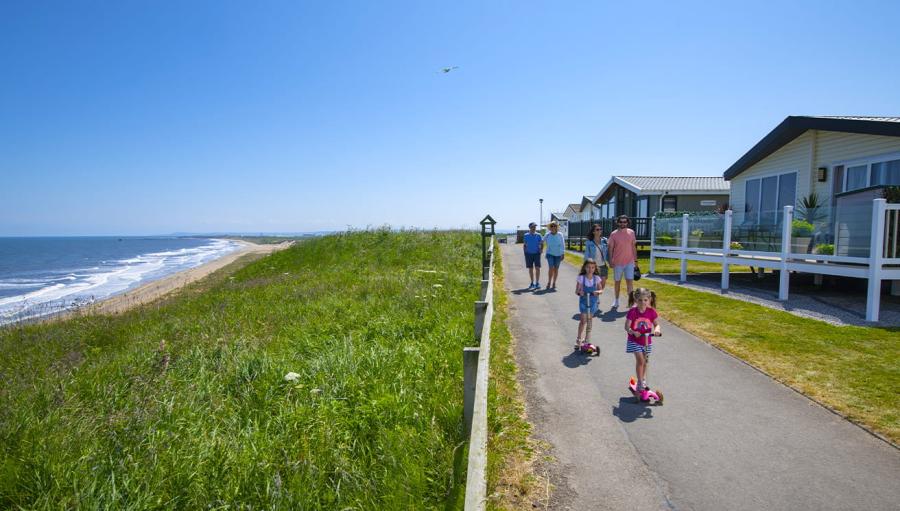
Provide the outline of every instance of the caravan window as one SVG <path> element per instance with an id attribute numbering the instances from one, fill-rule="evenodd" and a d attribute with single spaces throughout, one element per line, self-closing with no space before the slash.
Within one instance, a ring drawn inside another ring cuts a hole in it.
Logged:
<path id="1" fill-rule="evenodd" d="M 642 197 L 637 200 L 637 212 L 636 216 L 642 218 L 648 216 L 648 203 L 649 201 L 647 197 Z"/>
<path id="2" fill-rule="evenodd" d="M 677 209 L 677 196 L 664 196 L 662 202 L 662 208 L 663 212 L 675 212 Z"/>
<path id="3" fill-rule="evenodd" d="M 888 185 L 900 185 L 900 159 L 896 159 L 896 154 L 893 160 L 888 160 L 883 159 L 869 162 L 850 165 L 846 167 L 843 185 L 843 191 L 851 191 L 873 186 Z"/>
<path id="4" fill-rule="evenodd" d="M 871 166 L 871 185 L 900 185 L 900 159 L 890 161 L 874 163 Z"/>
<path id="5" fill-rule="evenodd" d="M 747 180 L 745 186 L 745 223 L 750 223 L 764 225 L 775 225 L 780 224 L 784 205 L 794 206 L 796 200 L 797 172 L 792 172 L 761 178 Z"/>
<path id="6" fill-rule="evenodd" d="M 846 183 L 845 190 L 853 190 L 866 187 L 867 185 L 867 165 L 858 165 L 856 166 L 847 167 L 846 172 Z"/>

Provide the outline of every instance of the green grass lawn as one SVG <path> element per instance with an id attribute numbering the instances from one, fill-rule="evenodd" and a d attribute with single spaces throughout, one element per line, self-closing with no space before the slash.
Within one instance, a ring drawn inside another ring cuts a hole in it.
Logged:
<path id="1" fill-rule="evenodd" d="M 704 273 L 722 273 L 722 264 L 698 261 L 688 261 L 687 269 L 689 274 Z M 656 263 L 655 272 L 661 274 L 680 274 L 680 261 L 675 259 L 663 258 L 657 258 Z M 645 274 L 650 271 L 649 252 L 638 252 L 638 265 Z M 566 260 L 580 266 L 583 260 L 582 256 L 570 252 L 566 252 Z M 750 267 L 742 265 L 730 265 L 731 272 L 750 272 Z"/>
<path id="2" fill-rule="evenodd" d="M 499 245 L 496 250 L 494 289 L 494 313 L 491 330 L 491 347 L 488 424 L 489 428 L 488 453 L 488 498 L 487 506 L 488 510 L 508 510 L 531 509 L 541 488 L 545 488 L 546 481 L 535 474 L 533 468 L 534 458 L 537 451 L 535 442 L 530 438 L 531 426 L 525 416 L 525 407 L 514 354 L 515 347 L 514 340 L 508 327 L 508 297 L 503 284 L 504 278 Z"/>
<path id="3" fill-rule="evenodd" d="M 688 261 L 688 273 L 722 273 L 722 263 L 710 263 L 703 261 Z M 681 273 L 681 262 L 677 259 L 669 259 L 661 257 L 656 257 L 656 273 Z M 642 272 L 646 273 L 650 271 L 650 253 L 646 251 L 640 251 L 638 254 L 638 266 L 640 266 Z M 567 251 L 565 256 L 567 261 L 579 267 L 583 260 L 582 256 Z M 729 266 L 732 273 L 745 272 L 750 272 L 750 267 L 737 264 L 733 264 Z"/>
<path id="4" fill-rule="evenodd" d="M 687 266 L 687 270 L 689 274 L 704 273 L 722 273 L 722 263 L 715 263 L 699 261 L 688 261 Z M 663 258 L 656 258 L 655 273 L 664 274 L 680 274 L 680 261 L 675 259 Z M 643 273 L 649 272 L 650 268 L 649 255 L 645 253 L 639 253 L 638 263 Z M 739 265 L 730 265 L 730 272 L 750 272 L 749 266 Z"/>
<path id="5" fill-rule="evenodd" d="M 227 270 L 189 287 L 173 298 L 117 316 L 86 316 L 65 321 L 0 329 L 0 508 L 243 509 L 430 509 L 458 507 L 463 476 L 458 463 L 465 445 L 462 433 L 462 348 L 473 340 L 473 301 L 478 300 L 480 249 L 477 233 L 395 232 L 381 230 L 313 239 L 240 268 Z M 299 375 L 295 382 L 284 381 L 288 371 Z"/>
<path id="6" fill-rule="evenodd" d="M 900 383 L 900 329 L 846 326 L 841 327 L 734 299 L 663 283 L 642 281 L 642 285 L 652 288 L 658 295 L 658 310 L 665 319 L 761 369 L 774 378 L 785 383 L 894 442 L 900 442 L 900 394 L 896 390 Z M 581 259 L 567 254 L 566 260 L 577 266 L 581 264 Z"/>

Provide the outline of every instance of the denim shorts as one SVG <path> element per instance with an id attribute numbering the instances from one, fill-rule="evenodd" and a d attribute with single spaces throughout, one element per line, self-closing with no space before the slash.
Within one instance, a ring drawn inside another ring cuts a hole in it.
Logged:
<path id="1" fill-rule="evenodd" d="M 623 266 L 614 266 L 614 281 L 621 281 L 624 274 L 625 280 L 634 280 L 634 263 L 629 263 Z"/>
<path id="2" fill-rule="evenodd" d="M 596 314 L 598 310 L 599 297 L 592 294 L 596 288 L 586 288 L 585 290 L 586 296 L 579 296 L 579 309 L 580 313 L 585 313 Z"/>
<path id="3" fill-rule="evenodd" d="M 534 267 L 541 268 L 540 253 L 525 253 L 525 257 L 526 267 L 530 268 Z"/>
<path id="4" fill-rule="evenodd" d="M 548 262 L 548 266 L 552 268 L 559 268 L 559 267 L 563 258 L 563 255 L 557 256 L 549 254 L 546 254 L 546 258 Z"/>

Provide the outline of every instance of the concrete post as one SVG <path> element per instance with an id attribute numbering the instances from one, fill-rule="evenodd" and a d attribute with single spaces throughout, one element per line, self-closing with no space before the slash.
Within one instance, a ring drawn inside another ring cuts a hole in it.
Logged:
<path id="1" fill-rule="evenodd" d="M 789 205 L 784 206 L 782 233 L 782 239 L 781 262 L 779 286 L 779 295 L 778 299 L 782 301 L 787 301 L 789 294 L 789 272 L 787 268 L 788 261 L 791 255 L 792 216 L 793 207 Z"/>
<path id="2" fill-rule="evenodd" d="M 730 283 L 730 267 L 729 258 L 731 247 L 731 242 L 733 215 L 733 211 L 729 209 L 725 213 L 723 239 L 723 261 L 721 287 L 722 292 L 725 293 L 728 291 Z"/>
<path id="3" fill-rule="evenodd" d="M 886 199 L 873 199 L 872 226 L 869 259 L 869 274 L 867 295 L 866 320 L 874 322 L 878 321 L 880 308 L 881 275 L 882 271 L 884 243 Z"/>
<path id="4" fill-rule="evenodd" d="M 685 257 L 688 245 L 689 233 L 689 215 L 685 213 L 682 218 L 681 239 L 681 248 L 680 279 L 679 281 L 683 283 L 686 282 L 687 274 L 687 260 Z"/>
<path id="5" fill-rule="evenodd" d="M 487 301 L 476 301 L 474 306 L 475 318 L 474 324 L 475 330 L 475 340 L 480 344 L 482 338 L 482 334 L 488 303 Z"/>
<path id="6" fill-rule="evenodd" d="M 477 376 L 478 360 L 480 352 L 480 348 L 476 347 L 464 347 L 463 352 L 464 378 L 464 429 L 465 437 L 468 438 L 471 432 Z"/>

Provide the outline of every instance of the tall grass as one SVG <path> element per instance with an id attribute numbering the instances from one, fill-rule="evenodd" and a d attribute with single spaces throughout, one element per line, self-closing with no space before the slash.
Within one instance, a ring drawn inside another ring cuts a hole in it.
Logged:
<path id="1" fill-rule="evenodd" d="M 461 348 L 473 338 L 472 302 L 478 299 L 480 255 L 477 235 L 469 233 L 378 231 L 330 236 L 313 240 L 185 288 L 177 297 L 116 316 L 87 316 L 50 324 L 17 326 L 0 332 L 0 508 L 225 509 L 420 509 L 444 507 L 462 478 L 452 463 L 463 442 Z M 284 380 L 288 371 L 300 375 L 294 382 Z"/>

